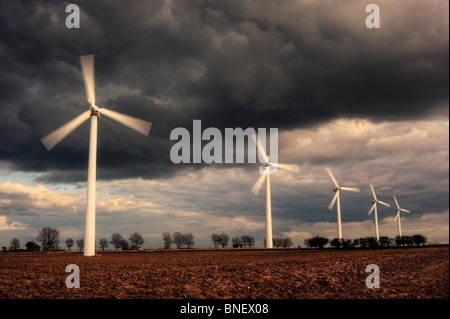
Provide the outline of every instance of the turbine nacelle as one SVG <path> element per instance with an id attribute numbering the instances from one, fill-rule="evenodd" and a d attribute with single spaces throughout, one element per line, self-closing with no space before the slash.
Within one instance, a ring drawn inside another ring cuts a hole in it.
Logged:
<path id="1" fill-rule="evenodd" d="M 90 106 L 91 116 L 97 116 L 98 120 L 100 117 L 99 107 L 95 105 L 92 105 Z"/>

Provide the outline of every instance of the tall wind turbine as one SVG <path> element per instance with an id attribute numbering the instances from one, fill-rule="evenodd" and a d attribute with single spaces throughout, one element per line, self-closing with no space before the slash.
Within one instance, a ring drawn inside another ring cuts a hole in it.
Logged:
<path id="1" fill-rule="evenodd" d="M 328 205 L 329 210 L 332 210 L 335 203 L 337 200 L 337 220 L 338 236 L 339 240 L 343 240 L 342 233 L 341 220 L 340 199 L 340 190 L 345 190 L 355 192 L 360 192 L 360 188 L 350 187 L 340 187 L 335 178 L 330 168 L 331 167 L 326 167 L 326 169 L 332 180 L 336 188 L 332 190 L 336 193 L 331 202 L 329 206 Z"/>
<path id="2" fill-rule="evenodd" d="M 376 236 L 377 242 L 378 242 L 380 238 L 379 237 L 378 220 L 377 215 L 377 204 L 379 203 L 387 207 L 390 207 L 390 204 L 383 202 L 377 199 L 376 194 L 374 190 L 374 188 L 372 184 L 370 184 L 370 188 L 371 188 L 374 199 L 370 202 L 373 204 L 371 208 L 368 213 L 369 217 L 371 214 L 373 210 L 374 212 L 375 224 Z"/>
<path id="3" fill-rule="evenodd" d="M 270 176 L 273 172 L 273 167 L 278 168 L 284 169 L 292 172 L 299 173 L 299 166 L 297 165 L 274 163 L 270 162 L 264 147 L 260 141 L 258 137 L 257 141 L 255 134 L 251 136 L 253 140 L 256 144 L 258 150 L 266 163 L 259 167 L 261 175 L 253 186 L 251 190 L 255 195 L 258 195 L 264 181 L 266 181 L 266 248 L 273 248 L 272 231 L 271 201 L 270 180 Z"/>
<path id="4" fill-rule="evenodd" d="M 398 218 L 398 232 L 400 237 L 402 236 L 401 225 L 400 216 L 400 212 L 402 211 L 408 213 L 410 213 L 410 210 L 405 209 L 401 208 L 400 207 L 397 200 L 395 194 L 393 197 L 397 207 L 395 210 L 396 212 L 397 210 L 397 214 L 394 221 L 397 221 Z"/>
<path id="5" fill-rule="evenodd" d="M 82 71 L 86 92 L 88 102 L 90 106 L 89 109 L 46 136 L 40 140 L 49 151 L 68 135 L 88 119 L 91 118 L 90 129 L 89 160 L 88 166 L 87 189 L 86 219 L 85 224 L 84 256 L 91 256 L 95 255 L 95 222 L 96 164 L 97 142 L 97 122 L 101 114 L 106 116 L 147 136 L 151 127 L 151 123 L 104 108 L 99 108 L 95 103 L 94 61 L 94 55 L 86 55 L 80 57 Z"/>

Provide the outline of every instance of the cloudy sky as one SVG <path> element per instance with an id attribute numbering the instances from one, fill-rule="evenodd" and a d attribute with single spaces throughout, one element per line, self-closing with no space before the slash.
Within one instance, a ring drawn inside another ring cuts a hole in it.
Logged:
<path id="1" fill-rule="evenodd" d="M 279 170 L 272 178 L 273 237 L 291 237 L 295 246 L 303 244 L 303 239 L 317 234 L 331 238 L 337 237 L 336 212 L 328 210 L 334 186 L 325 169 L 329 165 L 341 186 L 360 186 L 361 193 L 341 192 L 343 238 L 356 238 L 375 235 L 373 217 L 367 215 L 372 197 L 368 184 L 373 183 L 379 198 L 391 204 L 391 208 L 379 207 L 380 236 L 397 236 L 393 196 L 412 213 L 402 215 L 403 234 L 422 234 L 441 243 L 448 243 L 449 209 L 449 34 L 448 1 L 390 0 L 362 1 L 263 0 L 201 1 L 150 0 L 146 1 L 0 1 L 0 174 L 0 246 L 8 246 L 12 237 L 18 237 L 23 245 L 34 238 L 41 227 L 50 226 L 59 229 L 62 240 L 83 238 L 89 134 L 89 123 L 85 123 L 49 152 L 41 143 L 41 138 L 88 109 L 79 60 L 80 55 L 95 54 L 95 77 L 97 105 L 153 122 L 149 136 L 143 136 L 105 117 L 99 120 L 97 171 L 97 238 L 109 238 L 114 231 L 126 236 L 137 231 L 144 235 L 146 249 L 162 247 L 161 232 L 193 232 L 196 238 L 196 247 L 211 247 L 210 234 L 225 232 L 232 236 L 253 235 L 259 247 L 265 235 L 265 189 L 256 197 L 250 190 L 258 176 L 258 164 L 173 164 L 169 152 L 176 141 L 170 141 L 170 134 L 177 126 L 192 131 L 193 119 L 201 120 L 202 128 L 279 128 L 279 162 L 300 165 L 300 174 Z M 80 29 L 68 29 L 65 24 L 68 3 L 78 3 L 81 12 Z M 381 28 L 367 29 L 365 7 L 374 2 L 380 7 Z"/>

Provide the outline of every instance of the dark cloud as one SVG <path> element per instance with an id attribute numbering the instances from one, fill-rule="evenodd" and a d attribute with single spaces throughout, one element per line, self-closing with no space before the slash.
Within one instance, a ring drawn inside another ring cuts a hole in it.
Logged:
<path id="1" fill-rule="evenodd" d="M 97 104 L 153 122 L 150 136 L 144 137 L 106 118 L 101 118 L 99 132 L 98 179 L 106 179 L 136 176 L 151 178 L 169 176 L 183 166 L 171 164 L 169 154 L 172 143 L 169 139 L 170 131 L 177 127 L 191 128 L 193 119 L 201 119 L 205 127 L 278 127 L 281 131 L 304 127 L 343 117 L 395 121 L 418 119 L 435 114 L 448 115 L 448 3 L 440 0 L 430 4 L 419 1 L 379 2 L 382 13 L 382 29 L 374 30 L 365 29 L 365 6 L 358 1 L 322 1 L 318 3 L 305 1 L 134 1 L 130 3 L 119 1 L 77 1 L 82 13 L 80 29 L 66 29 L 64 22 L 66 1 L 0 1 L 0 57 L 2 61 L 2 72 L 0 76 L 0 132 L 2 137 L 0 159 L 8 161 L 18 170 L 44 172 L 39 181 L 64 182 L 85 180 L 87 158 L 89 127 L 86 123 L 49 153 L 40 143 L 39 139 L 85 110 L 86 105 L 78 55 L 95 53 Z"/>

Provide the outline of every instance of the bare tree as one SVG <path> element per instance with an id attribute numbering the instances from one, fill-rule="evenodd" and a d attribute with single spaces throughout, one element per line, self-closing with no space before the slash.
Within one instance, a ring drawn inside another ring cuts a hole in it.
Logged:
<path id="1" fill-rule="evenodd" d="M 244 249 L 246 245 L 249 247 L 253 247 L 255 243 L 254 237 L 253 236 L 243 235 L 242 237 L 241 235 L 241 239 L 244 247 Z"/>
<path id="2" fill-rule="evenodd" d="M 76 243 L 80 251 L 83 250 L 84 246 L 84 239 L 78 239 L 77 238 Z"/>
<path id="3" fill-rule="evenodd" d="M 219 235 L 215 233 L 214 232 L 211 236 L 211 239 L 214 245 L 214 248 L 217 248 L 219 246 L 220 242 L 220 235 Z"/>
<path id="4" fill-rule="evenodd" d="M 227 234 L 223 233 L 219 235 L 219 243 L 222 247 L 223 248 L 227 247 L 229 242 L 229 236 Z"/>
<path id="5" fill-rule="evenodd" d="M 45 227 L 38 231 L 38 235 L 36 238 L 37 241 L 41 243 L 42 249 L 44 251 L 52 251 L 58 249 L 60 235 L 58 230 L 50 227 Z"/>
<path id="6" fill-rule="evenodd" d="M 137 248 L 143 245 L 144 241 L 144 240 L 141 234 L 136 232 L 132 234 L 130 234 L 129 240 L 132 245 L 132 248 Z"/>
<path id="7" fill-rule="evenodd" d="M 164 249 L 170 249 L 170 247 L 173 242 L 173 240 L 171 234 L 168 232 L 164 232 L 162 235 L 163 238 L 162 239 L 164 242 Z"/>
<path id="8" fill-rule="evenodd" d="M 71 238 L 67 238 L 65 242 L 66 246 L 68 250 L 72 250 L 71 249 L 74 245 L 74 240 Z"/>
<path id="9" fill-rule="evenodd" d="M 121 242 L 123 239 L 122 235 L 118 233 L 113 233 L 111 237 L 111 239 L 110 243 L 114 246 L 116 250 L 120 247 L 121 247 Z"/>
<path id="10" fill-rule="evenodd" d="M 238 248 L 243 246 L 243 243 L 241 238 L 239 237 L 233 237 L 232 240 L 232 244 L 233 248 Z"/>
<path id="11" fill-rule="evenodd" d="M 178 232 L 174 232 L 172 235 L 173 241 L 174 244 L 179 248 L 183 246 L 185 242 L 184 241 L 184 237 L 182 233 Z"/>
<path id="12" fill-rule="evenodd" d="M 129 249 L 129 245 L 128 241 L 122 238 L 119 243 L 122 250 L 127 250 Z"/>
<path id="13" fill-rule="evenodd" d="M 288 237 L 284 238 L 283 237 L 282 246 L 282 247 L 287 248 L 291 247 L 293 244 L 292 240 Z"/>
<path id="14" fill-rule="evenodd" d="M 185 233 L 184 235 L 183 233 L 184 240 L 184 244 L 186 244 L 187 248 L 191 248 L 194 244 L 194 235 L 191 233 Z"/>
<path id="15" fill-rule="evenodd" d="M 20 243 L 19 239 L 15 237 L 16 238 L 13 238 L 10 242 L 10 247 L 9 249 L 13 251 L 15 251 L 19 249 L 20 247 Z"/>
<path id="16" fill-rule="evenodd" d="M 103 250 L 109 246 L 108 242 L 106 238 L 101 238 L 99 241 L 99 245 L 102 250 Z"/>
<path id="17" fill-rule="evenodd" d="M 283 240 L 282 238 L 278 238 L 274 237 L 273 240 L 273 246 L 278 247 L 276 248 L 282 247 Z"/>

